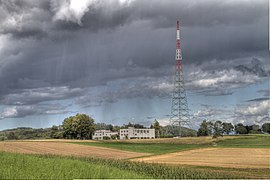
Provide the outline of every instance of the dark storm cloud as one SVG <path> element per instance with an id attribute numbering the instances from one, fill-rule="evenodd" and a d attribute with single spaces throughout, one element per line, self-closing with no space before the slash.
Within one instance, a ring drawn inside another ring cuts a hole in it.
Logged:
<path id="1" fill-rule="evenodd" d="M 212 0 L 198 1 L 180 0 L 162 1 L 164 0 L 132 1 L 128 3 L 121 3 L 117 0 L 100 1 L 96 0 L 86 0 L 79 10 L 74 8 L 71 1 L 66 0 L 56 1 L 52 0 L 36 1 L 28 1 L 14 0 L 12 1 L 0 1 L 2 12 L 0 17 L 4 20 L 13 20 L 21 23 L 16 27 L 20 27 L 17 32 L 29 31 L 21 27 L 36 27 L 31 29 L 34 33 L 42 29 L 41 23 L 45 23 L 46 27 L 43 26 L 44 30 L 50 30 L 55 28 L 61 30 L 73 30 L 84 29 L 96 31 L 105 28 L 111 29 L 113 27 L 121 26 L 132 23 L 134 21 L 150 21 L 153 27 L 174 27 L 176 19 L 180 18 L 184 27 L 195 26 L 200 26 L 205 27 L 223 25 L 237 25 L 250 24 L 258 21 L 263 17 L 267 17 L 267 0 L 259 0 L 251 2 L 247 1 L 224 1 L 220 2 Z M 9 27 L 14 27 L 12 23 L 5 23 L 7 29 L 3 32 L 8 33 Z"/>
<path id="2" fill-rule="evenodd" d="M 170 1 L 156 0 L 151 0 L 147 1 L 135 1 L 133 5 L 135 7 L 137 16 L 143 19 L 151 19 L 157 27 L 170 27 L 174 25 L 173 20 L 180 18 L 183 26 L 213 26 L 222 24 L 223 25 L 235 25 L 244 24 L 256 21 L 258 19 L 263 16 L 266 16 L 265 12 L 267 11 L 267 1 L 263 0 L 249 2 L 247 1 L 218 1 L 212 0 L 198 1 L 180 0 L 182 1 L 174 0 Z"/>
<path id="3" fill-rule="evenodd" d="M 63 18 L 56 18 L 56 22 L 54 27 L 58 30 L 66 30 L 75 31 L 79 29 L 86 29 L 90 31 L 96 32 L 101 29 L 109 29 L 111 30 L 116 27 L 126 25 L 124 24 L 129 24 L 128 20 L 132 21 L 133 20 L 129 17 L 132 17 L 132 13 L 133 9 L 131 6 L 121 4 L 118 0 L 112 0 L 108 1 L 92 1 L 89 6 L 88 8 L 82 16 L 83 17 Z M 59 7 L 55 6 L 57 7 L 52 8 L 55 9 L 56 13 L 59 11 Z"/>
<path id="4" fill-rule="evenodd" d="M 64 86 L 62 87 L 50 87 L 40 88 L 21 90 L 20 93 L 12 93 L 5 96 L 4 97 L 0 102 L 2 103 L 0 104 L 11 105 L 27 105 L 36 104 L 44 101 L 57 100 L 67 99 L 72 98 L 78 96 L 82 94 L 83 90 L 79 88 L 74 88 L 72 89 Z"/>
<path id="5" fill-rule="evenodd" d="M 254 102 L 258 101 L 262 101 L 269 100 L 270 98 L 270 90 L 268 89 L 264 89 L 266 90 L 260 90 L 256 92 L 260 93 L 263 97 L 256 98 L 248 100 L 247 102 L 251 102 L 256 101 Z"/>
<path id="6" fill-rule="evenodd" d="M 263 101 L 268 100 L 270 99 L 266 97 L 264 98 L 257 98 L 249 100 L 246 102 L 259 101 Z"/>
<path id="7" fill-rule="evenodd" d="M 32 106 L 30 105 L 22 105 L 9 107 L 0 112 L 0 120 L 6 118 L 21 118 L 33 115 L 45 115 L 64 114 L 69 112 L 71 112 L 67 110 L 67 106 L 64 106 L 60 104 L 40 104 Z"/>
<path id="8" fill-rule="evenodd" d="M 1 21 L 0 25 L 0 33 L 5 34 L 12 34 L 16 38 L 22 38 L 35 37 L 40 38 L 46 36 L 50 21 L 50 12 L 48 11 L 50 6 L 50 1 L 27 1 L 13 0 L 11 1 L 0 1 L 0 11 L 1 9 L 0 17 Z"/>
<path id="9" fill-rule="evenodd" d="M 166 98 L 170 97 L 170 93 L 172 89 L 172 84 L 168 83 L 168 79 L 166 78 L 162 79 L 157 82 L 155 78 L 146 77 L 142 78 L 130 78 L 123 81 L 119 81 L 106 85 L 112 88 L 101 87 L 95 88 L 90 88 L 86 90 L 84 95 L 78 98 L 76 102 L 81 105 L 85 107 L 92 106 L 100 106 L 105 104 L 117 102 L 122 99 L 131 99 L 140 97 L 141 98 L 152 98 L 157 97 L 162 98 Z"/>
<path id="10" fill-rule="evenodd" d="M 232 88 L 236 88 L 261 81 L 261 73 L 268 73 L 269 69 L 264 67 L 269 56 L 264 52 L 267 47 L 267 1 L 224 1 L 220 2 L 211 0 L 203 1 L 160 1 L 133 1 L 121 3 L 116 0 L 104 1 L 85 1 L 85 5 L 78 9 L 69 2 L 64 0 L 58 1 L 25 1 L 16 0 L 12 1 L 0 1 L 0 84 L 0 99 L 2 104 L 33 104 L 51 100 L 78 97 L 81 104 L 87 104 L 94 101 L 96 105 L 105 102 L 113 102 L 121 98 L 152 97 L 167 97 L 171 90 L 172 85 L 170 79 L 173 70 L 175 47 L 175 20 L 180 18 L 182 26 L 182 42 L 184 62 L 187 74 L 187 89 L 192 90 L 200 89 L 200 93 L 208 95 L 228 95 L 232 93 Z M 98 92 L 98 95 L 89 93 L 95 87 L 111 86 L 120 79 L 131 83 L 116 90 L 109 88 L 107 92 Z M 246 72 L 251 57 L 258 57 L 262 63 L 253 74 L 254 69 Z M 234 68 L 241 64 L 244 68 Z M 247 59 L 245 63 L 240 59 Z M 51 94 L 41 95 L 46 92 Z M 214 61 L 216 64 L 208 64 Z"/>
<path id="11" fill-rule="evenodd" d="M 264 96 L 266 97 L 270 97 L 270 89 L 266 89 L 262 90 L 259 90 L 258 93 L 260 93 Z M 269 83 L 270 83 L 270 82 L 269 81 Z"/>

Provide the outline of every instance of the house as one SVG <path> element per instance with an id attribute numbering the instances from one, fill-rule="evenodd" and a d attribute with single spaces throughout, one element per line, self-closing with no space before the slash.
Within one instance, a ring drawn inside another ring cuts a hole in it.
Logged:
<path id="1" fill-rule="evenodd" d="M 97 130 L 93 135 L 93 139 L 96 140 L 103 140 L 104 137 L 108 137 L 111 138 L 111 136 L 116 135 L 118 135 L 118 132 L 113 132 L 110 130 Z"/>
<path id="2" fill-rule="evenodd" d="M 155 137 L 155 129 L 139 129 L 132 127 L 127 128 L 129 129 L 120 129 L 120 134 L 119 132 L 120 138 L 121 139 L 154 139 Z"/>

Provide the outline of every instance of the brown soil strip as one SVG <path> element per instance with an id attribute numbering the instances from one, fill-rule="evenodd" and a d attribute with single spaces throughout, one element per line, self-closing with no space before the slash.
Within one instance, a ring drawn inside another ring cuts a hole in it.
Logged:
<path id="1" fill-rule="evenodd" d="M 30 154 L 52 154 L 56 155 L 75 156 L 82 156 L 95 157 L 104 158 L 121 159 L 125 159 L 138 157 L 148 155 L 150 154 L 145 153 L 141 153 L 125 151 L 108 148 L 102 147 L 89 146 L 76 144 L 67 143 L 55 142 L 17 142 L 13 141 L 15 142 L 0 142 L 0 151 L 12 152 Z"/>
<path id="2" fill-rule="evenodd" d="M 270 149 L 266 148 L 206 148 L 202 149 L 198 149 L 186 151 L 167 154 L 155 156 L 146 157 L 133 160 L 137 161 L 141 161 L 155 163 L 179 164 L 185 165 L 202 166 L 224 167 L 237 168 L 270 168 Z"/>

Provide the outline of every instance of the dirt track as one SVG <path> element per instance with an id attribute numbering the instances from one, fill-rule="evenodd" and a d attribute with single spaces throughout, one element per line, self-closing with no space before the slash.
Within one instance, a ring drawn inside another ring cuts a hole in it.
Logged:
<path id="1" fill-rule="evenodd" d="M 157 163 L 180 164 L 186 165 L 205 166 L 213 166 L 237 168 L 270 168 L 270 149 L 266 148 L 205 148 L 203 149 L 199 149 L 180 152 L 161 155 L 142 158 L 136 159 L 136 161 L 153 162 Z"/>
<path id="2" fill-rule="evenodd" d="M 70 156 L 68 155 L 77 156 L 83 156 L 96 157 L 105 158 L 122 159 L 133 158 L 146 155 L 150 155 L 146 153 L 139 153 L 119 150 L 108 148 L 91 146 L 75 144 L 59 142 L 29 142 L 25 141 L 27 142 L 0 142 L 0 151 L 14 152 L 18 153 L 35 154 L 46 154 L 65 155 Z"/>

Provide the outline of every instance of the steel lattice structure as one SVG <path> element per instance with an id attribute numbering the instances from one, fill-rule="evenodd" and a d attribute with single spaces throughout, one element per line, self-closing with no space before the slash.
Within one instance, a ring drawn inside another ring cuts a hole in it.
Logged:
<path id="1" fill-rule="evenodd" d="M 172 98 L 171 116 L 170 120 L 172 121 L 170 122 L 179 126 L 179 136 L 181 136 L 181 127 L 185 126 L 189 126 L 190 128 L 189 112 L 188 105 L 185 88 L 183 73 L 182 55 L 180 41 L 180 26 L 179 21 L 177 21 L 176 26 L 177 30 L 176 37 L 176 56 L 175 58 L 176 62 L 175 67 L 174 82 L 174 86 Z"/>

